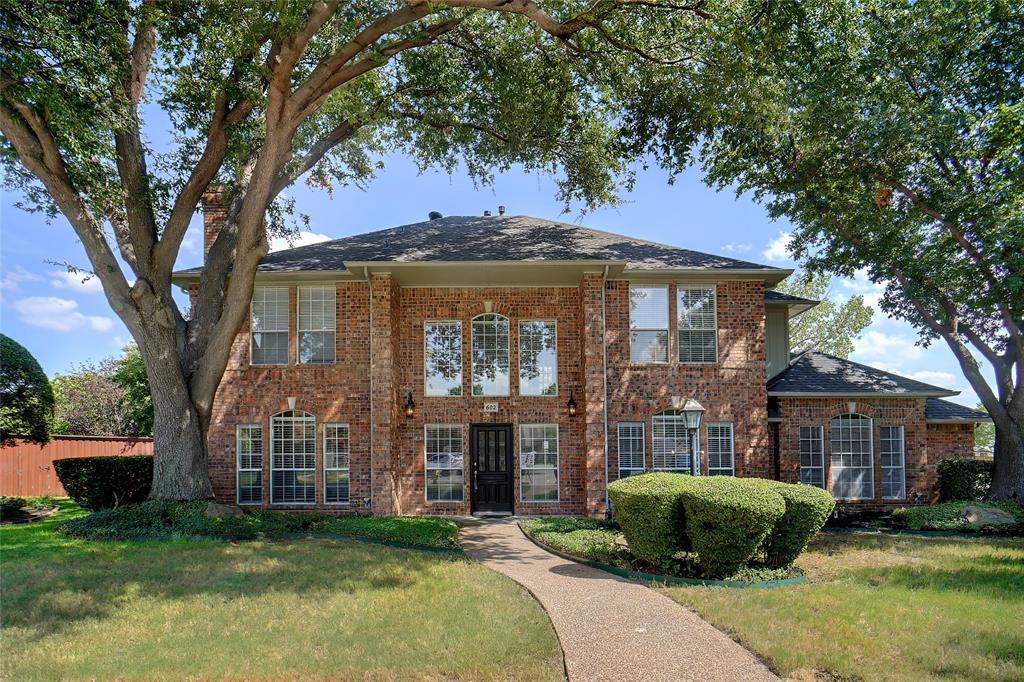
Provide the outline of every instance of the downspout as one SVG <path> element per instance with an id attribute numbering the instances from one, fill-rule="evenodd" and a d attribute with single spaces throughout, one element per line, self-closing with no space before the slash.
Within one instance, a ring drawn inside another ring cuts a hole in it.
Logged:
<path id="1" fill-rule="evenodd" d="M 606 515 L 610 509 L 608 492 L 609 474 L 608 461 L 609 457 L 608 438 L 608 384 L 607 361 L 606 307 L 605 292 L 609 266 L 605 265 L 602 280 L 602 342 L 603 364 L 603 386 L 604 390 L 603 409 L 603 423 L 604 465 L 605 497 Z"/>
<path id="2" fill-rule="evenodd" d="M 371 489 L 369 497 L 369 511 L 373 514 L 374 476 L 374 461 L 373 454 L 374 432 L 373 398 L 374 394 L 372 364 L 373 366 L 373 316 L 372 283 L 369 277 L 368 267 L 364 267 L 364 276 L 368 286 L 369 351 L 369 408 L 370 432 L 369 455 Z"/>

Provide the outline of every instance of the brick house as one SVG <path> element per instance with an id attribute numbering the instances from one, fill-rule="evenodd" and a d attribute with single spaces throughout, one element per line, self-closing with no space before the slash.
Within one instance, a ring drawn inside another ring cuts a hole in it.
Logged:
<path id="1" fill-rule="evenodd" d="M 880 506 L 933 497 L 936 461 L 973 452 L 973 425 L 987 416 L 941 399 L 956 393 L 815 352 L 789 357 L 788 320 L 817 303 L 772 291 L 791 271 L 527 216 L 447 217 L 272 253 L 259 265 L 250 324 L 240 331 L 215 402 L 209 436 L 210 473 L 217 499 L 266 507 L 409 514 L 507 513 L 530 514 L 600 514 L 606 511 L 606 483 L 622 476 L 653 470 L 768 477 L 823 486 L 853 505 Z M 215 195 L 207 195 L 205 214 L 207 250 L 224 218 Z M 176 283 L 186 289 L 196 285 L 200 268 L 176 273 Z"/>

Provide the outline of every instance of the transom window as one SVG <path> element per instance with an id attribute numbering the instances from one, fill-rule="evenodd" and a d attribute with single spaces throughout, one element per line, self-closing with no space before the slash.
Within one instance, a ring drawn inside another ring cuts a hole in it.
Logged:
<path id="1" fill-rule="evenodd" d="M 300 411 L 285 411 L 271 417 L 271 502 L 277 504 L 315 504 L 316 472 L 316 424 L 314 415 Z"/>
<path id="2" fill-rule="evenodd" d="M 693 461 L 692 456 L 693 448 L 692 435 L 685 425 L 685 418 L 681 410 L 668 410 L 653 416 L 652 423 L 652 462 L 654 470 L 668 471 L 682 473 L 691 473 Z"/>
<path id="3" fill-rule="evenodd" d="M 825 489 L 824 467 L 823 426 L 801 426 L 799 432 L 800 482 Z"/>
<path id="4" fill-rule="evenodd" d="M 425 425 L 425 451 L 426 499 L 431 502 L 450 501 L 462 501 L 464 497 L 463 488 L 464 475 L 463 430 L 461 425 L 429 425 Z"/>
<path id="5" fill-rule="evenodd" d="M 255 287 L 252 300 L 250 334 L 251 342 L 250 355 L 252 365 L 288 364 L 289 292 L 288 287 Z"/>
<path id="6" fill-rule="evenodd" d="M 668 321 L 669 317 L 668 302 L 668 286 L 631 286 L 630 291 L 630 349 L 631 361 L 635 363 L 668 363 Z"/>
<path id="7" fill-rule="evenodd" d="M 677 286 L 678 327 L 678 360 L 683 363 L 712 363 L 717 361 L 716 298 L 715 287 Z"/>
<path id="8" fill-rule="evenodd" d="M 558 426 L 554 424 L 521 424 L 520 432 L 521 497 L 523 501 L 536 502 L 557 502 L 559 498 L 558 478 L 559 452 Z"/>
<path id="9" fill-rule="evenodd" d="M 557 395 L 557 336 L 555 321 L 530 320 L 520 320 L 519 325 L 519 395 L 537 395 L 550 396 Z"/>
<path id="10" fill-rule="evenodd" d="M 350 432 L 348 424 L 325 423 L 323 429 L 324 502 L 330 504 L 347 504 L 350 500 Z"/>
<path id="11" fill-rule="evenodd" d="M 871 420 L 863 415 L 853 414 L 844 414 L 831 418 L 831 479 L 833 496 L 839 499 L 874 499 L 873 481 L 873 456 Z"/>
<path id="12" fill-rule="evenodd" d="M 708 470 L 710 475 L 734 475 L 734 456 L 733 423 L 709 423 L 707 428 L 708 432 L 707 450 L 708 454 Z"/>
<path id="13" fill-rule="evenodd" d="M 472 395 L 489 396 L 493 395 L 504 396 L 509 394 L 509 319 L 497 314 L 484 314 L 472 319 Z"/>
<path id="14" fill-rule="evenodd" d="M 458 321 L 431 321 L 424 324 L 424 336 L 425 396 L 462 396 L 462 323 Z"/>
<path id="15" fill-rule="evenodd" d="M 884 499 L 901 499 L 905 497 L 905 461 L 904 430 L 903 426 L 881 426 L 880 431 L 880 452 L 882 483 L 882 495 Z"/>
<path id="16" fill-rule="evenodd" d="M 242 424 L 237 426 L 236 433 L 237 468 L 237 504 L 260 504 L 262 500 L 262 483 L 263 447 L 262 426 L 258 424 Z"/>
<path id="17" fill-rule="evenodd" d="M 624 422 L 618 424 L 618 444 L 619 478 L 624 478 L 634 474 L 641 473 L 645 470 L 645 443 L 644 424 L 640 422 Z"/>
<path id="18" fill-rule="evenodd" d="M 334 286 L 299 286 L 298 291 L 298 354 L 300 363 L 331 363 L 335 361 L 336 350 L 336 290 Z"/>

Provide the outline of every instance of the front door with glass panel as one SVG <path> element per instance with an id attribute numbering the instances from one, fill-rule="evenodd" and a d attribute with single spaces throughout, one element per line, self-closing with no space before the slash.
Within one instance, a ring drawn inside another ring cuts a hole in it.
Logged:
<path id="1" fill-rule="evenodd" d="M 510 425 L 472 425 L 471 430 L 472 493 L 471 508 L 473 512 L 513 512 L 513 491 L 514 473 L 512 457 L 512 430 Z"/>

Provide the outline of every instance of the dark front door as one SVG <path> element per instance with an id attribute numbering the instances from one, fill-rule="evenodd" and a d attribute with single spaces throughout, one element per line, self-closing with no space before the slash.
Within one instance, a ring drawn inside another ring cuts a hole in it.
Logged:
<path id="1" fill-rule="evenodd" d="M 471 430 L 472 495 L 471 508 L 473 512 L 513 512 L 513 464 L 512 460 L 511 425 L 472 425 Z"/>

